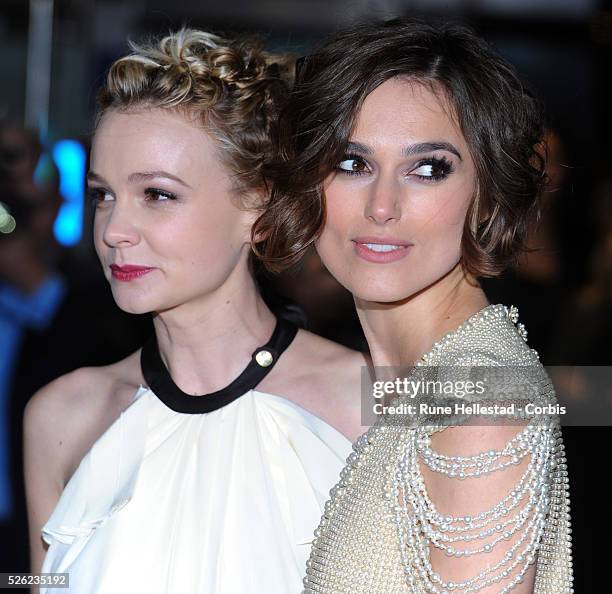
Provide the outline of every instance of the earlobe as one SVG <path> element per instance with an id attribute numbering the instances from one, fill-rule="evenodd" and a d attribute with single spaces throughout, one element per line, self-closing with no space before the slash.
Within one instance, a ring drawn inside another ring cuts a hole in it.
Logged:
<path id="1" fill-rule="evenodd" d="M 253 226 L 252 224 L 249 240 L 252 246 L 263 243 L 269 239 L 271 234 L 271 229 L 267 228 L 262 228 L 261 226 L 254 232 Z"/>
<path id="2" fill-rule="evenodd" d="M 263 188 L 258 190 L 252 190 L 244 194 L 241 198 L 241 209 L 243 210 L 245 225 L 248 230 L 248 240 L 250 243 L 263 241 L 262 233 L 258 233 L 253 236 L 252 230 L 261 216 L 269 195 L 267 191 Z"/>

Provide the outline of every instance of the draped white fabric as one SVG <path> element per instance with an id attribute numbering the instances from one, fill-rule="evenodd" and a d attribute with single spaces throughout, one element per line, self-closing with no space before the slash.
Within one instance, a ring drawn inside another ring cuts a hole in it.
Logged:
<path id="1" fill-rule="evenodd" d="M 49 546 L 42 572 L 69 572 L 70 589 L 41 588 L 41 594 L 187 593 L 194 594 L 300 593 L 311 542 L 331 487 L 335 484 L 351 450 L 350 441 L 324 421 L 285 398 L 252 390 L 223 408 L 207 414 L 187 414 L 171 411 L 146 387 L 140 385 L 132 403 L 90 449 L 66 487 L 52 515 L 41 532 Z"/>

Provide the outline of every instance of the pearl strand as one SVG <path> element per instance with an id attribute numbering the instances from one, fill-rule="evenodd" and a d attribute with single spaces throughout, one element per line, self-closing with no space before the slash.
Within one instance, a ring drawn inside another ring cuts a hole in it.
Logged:
<path id="1" fill-rule="evenodd" d="M 500 451 L 484 453 L 490 457 L 511 453 L 517 444 L 527 454 L 532 453 L 532 459 L 518 484 L 502 502 L 476 516 L 443 516 L 436 510 L 427 493 L 418 463 L 418 453 L 429 450 L 431 460 L 439 457 L 449 464 L 434 465 L 431 469 L 450 477 L 462 476 L 455 469 L 474 468 L 482 458 L 482 453 L 471 456 L 446 456 L 433 452 L 429 447 L 431 434 L 436 428 L 422 427 L 408 435 L 408 444 L 402 447 L 403 455 L 394 479 L 395 501 L 402 502 L 395 509 L 405 570 L 413 592 L 420 592 L 413 574 L 418 575 L 429 593 L 460 591 L 464 594 L 475 592 L 489 585 L 509 578 L 520 563 L 524 562 L 518 573 L 501 592 L 506 592 L 520 582 L 534 558 L 544 529 L 544 522 L 550 501 L 547 479 L 550 469 L 550 428 L 534 427 L 528 425 Z M 472 578 L 461 582 L 444 581 L 433 569 L 429 560 L 429 542 L 449 555 L 459 557 L 491 552 L 497 543 L 512 537 L 519 529 L 523 529 L 521 536 L 501 560 Z M 458 549 L 442 544 L 442 542 L 472 541 L 492 535 L 510 524 L 515 524 L 492 541 L 476 549 Z M 530 495 L 523 507 L 516 515 L 502 524 L 497 521 L 518 505 L 528 491 Z M 463 534 L 454 538 L 444 532 L 465 532 L 488 526 L 495 521 L 495 526 L 477 534 Z M 516 552 L 530 533 L 531 537 L 522 552 L 513 559 Z M 508 465 L 500 465 L 488 471 L 500 470 Z M 510 506 L 504 505 L 511 498 Z M 440 526 L 440 530 L 435 530 L 434 525 Z M 452 526 L 460 522 L 463 526 Z"/>
<path id="2" fill-rule="evenodd" d="M 421 433 L 416 441 L 416 448 L 422 456 L 424 462 L 432 471 L 441 472 L 451 477 L 463 478 L 481 475 L 505 468 L 514 464 L 518 465 L 530 452 L 531 442 L 538 440 L 537 428 L 528 425 L 525 429 L 506 444 L 502 451 L 492 450 L 468 457 L 454 456 L 449 456 L 435 452 L 428 446 L 431 442 L 430 435 Z M 501 463 L 496 467 L 492 464 L 503 457 L 512 457 L 509 461 Z M 465 473 L 467 468 L 477 468 L 474 472 Z M 461 467 L 461 472 L 456 471 Z"/>

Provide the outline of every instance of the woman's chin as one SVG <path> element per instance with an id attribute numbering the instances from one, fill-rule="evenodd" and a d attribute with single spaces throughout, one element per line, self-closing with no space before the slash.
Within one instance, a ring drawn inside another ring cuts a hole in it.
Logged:
<path id="1" fill-rule="evenodd" d="M 131 299 L 125 299 L 125 296 L 113 295 L 117 307 L 126 313 L 137 315 L 149 313 L 156 308 L 143 300 Z"/>
<path id="2" fill-rule="evenodd" d="M 429 290 L 436 285 L 440 285 L 442 292 L 451 290 L 457 283 L 462 273 L 459 262 L 431 270 L 419 271 L 419 274 L 411 274 L 411 271 L 376 276 L 372 275 L 359 279 L 359 282 L 355 282 L 357 275 L 353 276 L 350 283 L 346 283 L 345 287 L 352 293 L 356 300 L 384 304 L 401 304 Z"/>
<path id="3" fill-rule="evenodd" d="M 126 313 L 130 314 L 139 315 L 151 313 L 152 309 L 147 307 L 141 306 L 129 305 L 131 306 L 122 306 L 118 304 L 119 308 Z"/>
<path id="4" fill-rule="evenodd" d="M 395 287 L 387 285 L 378 287 L 369 285 L 371 286 L 355 286 L 349 289 L 357 301 L 383 304 L 391 304 L 401 302 L 407 299 L 415 292 L 405 287 Z"/>

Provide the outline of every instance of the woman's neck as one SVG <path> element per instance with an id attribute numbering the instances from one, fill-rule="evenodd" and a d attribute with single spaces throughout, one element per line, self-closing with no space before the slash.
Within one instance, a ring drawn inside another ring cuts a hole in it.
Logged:
<path id="1" fill-rule="evenodd" d="M 249 363 L 253 351 L 268 341 L 275 327 L 276 319 L 263 300 L 248 269 L 245 265 L 235 270 L 221 287 L 197 299 L 166 311 L 154 313 L 153 320 L 161 357 L 176 385 L 186 393 L 197 395 L 213 392 L 226 386 L 242 372 Z"/>
<path id="2" fill-rule="evenodd" d="M 478 284 L 468 280 L 458 264 L 450 273 L 432 285 L 403 301 L 385 304 L 369 302 L 355 299 L 357 309 L 375 366 L 401 366 L 412 365 L 422 357 L 440 337 L 458 327 L 462 322 L 489 304 L 486 296 Z"/>

